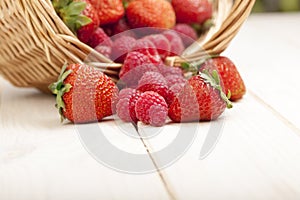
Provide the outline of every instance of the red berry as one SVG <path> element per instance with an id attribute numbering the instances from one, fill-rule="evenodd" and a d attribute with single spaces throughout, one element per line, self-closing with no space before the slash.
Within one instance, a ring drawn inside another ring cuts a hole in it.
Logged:
<path id="1" fill-rule="evenodd" d="M 174 100 L 178 95 L 184 87 L 185 85 L 185 83 L 177 83 L 175 84 L 169 88 L 170 96 L 170 101 L 169 105 L 171 105 L 172 104 Z"/>
<path id="2" fill-rule="evenodd" d="M 162 75 L 166 77 L 166 76 L 171 75 L 175 75 L 182 76 L 183 74 L 183 72 L 181 68 L 175 67 L 167 66 L 163 64 L 161 64 L 157 66 L 159 71 Z"/>
<path id="3" fill-rule="evenodd" d="M 126 12 L 127 18 L 129 23 L 132 28 L 151 27 L 164 28 L 168 29 L 173 27 L 175 24 L 175 14 L 170 2 L 169 2 L 165 0 L 140 0 L 136 1 L 131 1 L 128 5 Z"/>
<path id="4" fill-rule="evenodd" d="M 62 74 L 59 78 L 58 82 L 51 84 L 50 88 L 53 93 L 57 95 L 57 106 L 62 117 L 68 119 L 72 122 L 81 123 L 85 123 L 97 121 L 101 121 L 104 117 L 112 115 L 115 109 L 115 105 L 117 98 L 118 90 L 116 86 L 112 80 L 107 76 L 98 70 L 92 67 L 86 65 L 78 64 L 71 64 L 62 70 Z"/>
<path id="5" fill-rule="evenodd" d="M 103 30 L 102 28 L 98 27 L 94 32 L 90 38 L 89 42 L 88 40 L 88 45 L 92 47 L 93 48 L 97 47 L 98 45 L 112 47 L 112 43 L 113 44 L 111 40 L 106 34 Z"/>
<path id="6" fill-rule="evenodd" d="M 98 13 L 98 16 L 102 25 L 113 23 L 117 22 L 119 20 L 124 16 L 125 10 L 123 5 L 122 0 L 89 0 L 94 7 Z"/>
<path id="7" fill-rule="evenodd" d="M 146 124 L 149 124 L 153 126 L 163 126 L 165 123 L 167 117 L 168 109 L 167 103 L 165 102 L 164 98 L 157 93 L 152 91 L 148 91 L 148 92 L 143 93 L 139 98 L 136 103 L 135 111 L 136 111 L 137 118 L 141 121 Z"/>
<path id="8" fill-rule="evenodd" d="M 185 46 L 185 47 L 189 46 L 197 40 L 198 38 L 196 31 L 189 25 L 187 24 L 176 24 L 176 26 L 172 29 L 177 32 L 178 32 L 178 34 L 181 38 Z"/>
<path id="9" fill-rule="evenodd" d="M 174 31 L 173 30 L 170 30 L 163 32 L 163 34 L 169 41 L 171 46 L 170 55 L 173 56 L 179 56 L 183 52 L 185 48 L 182 40 L 178 34 Z"/>
<path id="10" fill-rule="evenodd" d="M 97 46 L 94 48 L 95 50 L 108 58 L 110 58 L 112 52 L 112 48 L 108 46 L 97 45 L 99 46 Z"/>
<path id="11" fill-rule="evenodd" d="M 126 122 L 132 122 L 137 123 L 138 120 L 135 113 L 135 106 L 137 99 L 141 96 L 141 92 L 138 91 L 134 89 L 128 88 L 121 90 L 119 94 L 119 100 L 116 106 L 117 111 L 117 115 L 118 115 L 120 119 Z"/>
<path id="12" fill-rule="evenodd" d="M 165 79 L 160 73 L 156 72 L 146 72 L 142 77 L 139 82 L 138 87 L 137 89 L 142 92 L 151 91 L 153 91 L 159 94 L 165 99 L 168 104 L 172 102 L 170 102 L 173 98 L 174 97 L 169 95 L 171 95 L 169 91 L 169 89 L 167 83 Z"/>
<path id="13" fill-rule="evenodd" d="M 87 44 L 91 36 L 95 30 L 99 27 L 100 23 L 100 21 L 97 13 L 93 6 L 90 4 L 88 0 L 80 0 L 83 1 L 86 3 L 86 7 L 82 14 L 86 16 L 92 20 L 92 22 L 86 25 L 81 27 L 78 31 L 77 29 L 77 36 L 80 41 L 86 44 Z"/>
<path id="14" fill-rule="evenodd" d="M 133 51 L 133 52 L 128 53 L 127 57 L 126 58 L 119 74 L 120 80 L 124 82 L 128 87 L 135 87 L 137 86 L 138 82 L 145 72 L 152 71 L 158 72 L 158 71 L 157 67 L 153 64 L 147 56 L 141 53 Z"/>
<path id="15" fill-rule="evenodd" d="M 169 87 L 174 86 L 172 85 L 183 83 L 184 85 L 187 81 L 183 76 L 175 75 L 169 75 L 165 77 L 165 81 L 166 80 Z"/>
<path id="16" fill-rule="evenodd" d="M 163 85 L 167 86 L 167 82 L 164 76 L 162 75 L 158 72 L 146 72 L 146 74 L 145 72 L 141 78 L 138 83 L 138 87 L 145 86 L 143 85 L 156 84 Z"/>
<path id="17" fill-rule="evenodd" d="M 184 87 L 175 99 L 170 106 L 169 111 L 169 116 L 174 122 L 191 121 L 202 121 L 213 120 L 219 117 L 224 111 L 226 107 L 226 103 L 228 108 L 232 108 L 231 102 L 227 99 L 225 94 L 223 93 L 220 85 L 218 76 L 215 70 L 213 75 L 205 72 L 191 78 L 188 83 Z"/>
<path id="18" fill-rule="evenodd" d="M 191 23 L 201 24 L 205 22 L 206 20 L 211 18 L 213 10 L 212 5 L 208 0 L 172 0 L 171 2 L 176 14 L 176 19 L 178 23 L 184 23 L 193 24 Z"/>
<path id="19" fill-rule="evenodd" d="M 206 63 L 200 67 L 202 72 L 205 69 L 213 70 L 217 70 L 222 80 L 224 88 L 226 95 L 230 91 L 231 95 L 230 100 L 237 101 L 235 100 L 241 99 L 246 92 L 246 87 L 242 78 L 235 65 L 229 58 L 221 56 L 220 56 L 209 60 Z"/>
<path id="20" fill-rule="evenodd" d="M 136 40 L 135 38 L 128 36 L 122 36 L 118 38 L 114 41 L 114 43 L 112 47 L 112 60 L 116 61 L 117 62 L 123 63 L 127 55 L 132 49 L 135 46 Z"/>
<path id="21" fill-rule="evenodd" d="M 146 39 L 141 39 L 137 40 L 132 50 L 135 51 L 139 52 L 147 56 L 153 64 L 158 64 L 162 63 L 162 61 L 159 55 L 155 46 L 150 40 Z"/>
<path id="22" fill-rule="evenodd" d="M 169 41 L 164 35 L 160 34 L 152 34 L 147 36 L 143 38 L 149 40 L 154 44 L 156 48 L 158 53 L 163 61 L 164 60 L 165 60 L 167 56 L 168 56 L 171 49 L 171 45 Z"/>

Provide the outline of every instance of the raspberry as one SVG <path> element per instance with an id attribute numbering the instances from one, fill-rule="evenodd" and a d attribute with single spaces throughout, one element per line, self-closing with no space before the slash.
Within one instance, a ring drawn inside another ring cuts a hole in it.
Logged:
<path id="1" fill-rule="evenodd" d="M 99 46 L 97 46 L 94 48 L 95 50 L 108 58 L 110 58 L 112 52 L 112 48 L 108 46 L 97 45 Z"/>
<path id="2" fill-rule="evenodd" d="M 126 122 L 132 122 L 137 123 L 138 120 L 135 113 L 135 106 L 136 102 L 141 95 L 141 92 L 138 91 L 134 89 L 128 88 L 121 90 L 119 94 L 119 100 L 116 106 L 117 115 L 118 115 L 120 119 Z"/>
<path id="3" fill-rule="evenodd" d="M 182 76 L 183 74 L 183 73 L 182 69 L 177 67 L 173 67 L 167 66 L 163 64 L 157 66 L 159 71 L 162 75 L 166 77 L 166 76 L 171 75 L 177 75 Z"/>
<path id="4" fill-rule="evenodd" d="M 176 84 L 181 83 L 185 84 L 187 81 L 183 76 L 173 75 L 169 75 L 165 77 L 165 81 L 166 80 L 169 87 L 170 87 Z"/>
<path id="5" fill-rule="evenodd" d="M 160 73 L 156 72 L 146 72 L 142 77 L 139 82 L 138 87 L 137 89 L 142 92 L 151 91 L 153 91 L 159 94 L 165 99 L 168 104 L 172 102 L 170 102 L 173 98 L 173 96 L 170 96 L 169 88 L 165 79 Z"/>
<path id="6" fill-rule="evenodd" d="M 158 72 L 146 72 L 139 81 L 138 83 L 138 87 L 140 87 L 147 84 L 152 84 L 167 85 L 167 82 L 165 78 Z"/>
<path id="7" fill-rule="evenodd" d="M 132 49 L 134 51 L 136 51 L 145 55 L 149 57 L 150 61 L 154 64 L 158 64 L 162 63 L 162 61 L 157 51 L 155 46 L 150 40 L 146 39 L 140 39 L 136 41 L 136 43 Z"/>
<path id="8" fill-rule="evenodd" d="M 93 33 L 91 36 L 89 42 L 88 40 L 88 45 L 92 47 L 93 48 L 97 47 L 98 45 L 112 47 L 113 42 L 112 41 L 107 35 L 102 28 L 98 27 Z"/>
<path id="9" fill-rule="evenodd" d="M 141 121 L 146 124 L 149 124 L 153 126 L 163 126 L 165 123 L 168 113 L 168 107 L 166 102 L 165 102 L 164 98 L 157 93 L 152 91 L 149 91 L 142 94 L 137 101 L 135 109 L 137 118 Z"/>
<path id="10" fill-rule="evenodd" d="M 126 58 L 119 74 L 120 80 L 124 82 L 128 87 L 136 87 L 140 78 L 142 77 L 145 72 L 150 71 L 158 72 L 158 71 L 157 67 L 153 65 L 153 64 L 147 56 L 141 53 L 133 51 L 133 52 L 128 53 L 127 57 Z"/>
<path id="11" fill-rule="evenodd" d="M 178 34 L 181 38 L 185 46 L 185 47 L 189 46 L 194 42 L 196 41 L 198 37 L 196 32 L 190 25 L 186 24 L 178 24 L 172 29 L 177 32 L 178 32 Z"/>
<path id="12" fill-rule="evenodd" d="M 118 38 L 114 41 L 114 43 L 112 47 L 112 60 L 116 61 L 117 62 L 123 63 L 127 55 L 131 50 L 134 47 L 136 40 L 135 38 L 128 36 L 122 36 Z"/>
<path id="13" fill-rule="evenodd" d="M 169 31 L 164 31 L 162 34 L 168 39 L 171 45 L 170 55 L 172 56 L 176 56 L 181 55 L 185 48 L 182 40 L 178 34 L 175 31 L 171 30 L 167 30 Z"/>
<path id="14" fill-rule="evenodd" d="M 162 60 L 165 60 L 167 56 L 168 56 L 171 49 L 171 45 L 169 41 L 164 35 L 160 34 L 152 34 L 154 35 L 149 35 L 143 38 L 150 40 L 155 46 Z"/>

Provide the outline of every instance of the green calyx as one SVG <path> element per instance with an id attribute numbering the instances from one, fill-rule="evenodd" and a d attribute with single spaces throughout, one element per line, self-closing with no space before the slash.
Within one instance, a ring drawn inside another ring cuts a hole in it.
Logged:
<path id="1" fill-rule="evenodd" d="M 61 121 L 63 121 L 65 119 L 63 113 L 63 112 L 65 108 L 65 104 L 63 100 L 63 95 L 68 92 L 69 92 L 72 87 L 70 84 L 64 84 L 64 80 L 72 73 L 72 70 L 67 70 L 66 72 L 67 64 L 65 64 L 62 69 L 57 81 L 49 85 L 49 87 L 48 87 L 53 94 L 56 95 L 56 107 L 59 111 L 59 113 L 61 117 Z"/>
<path id="2" fill-rule="evenodd" d="M 218 90 L 219 94 L 222 99 L 226 104 L 229 109 L 233 107 L 232 103 L 229 99 L 231 95 L 230 90 L 227 95 L 223 92 L 219 75 L 217 71 L 215 70 L 214 69 L 211 73 L 207 70 L 203 70 L 201 74 L 200 72 L 200 75 L 204 80 L 207 83 L 212 87 L 217 90 Z"/>
<path id="3" fill-rule="evenodd" d="M 81 13 L 86 9 L 86 4 L 87 3 L 78 1 L 70 0 L 52 0 L 52 4 L 56 12 L 72 32 L 76 34 L 77 30 L 86 25 L 92 22 L 92 20 L 86 16 Z"/>
<path id="4" fill-rule="evenodd" d="M 199 71 L 205 62 L 208 60 L 219 56 L 220 55 L 207 55 L 196 61 L 190 62 L 185 62 L 181 63 L 181 68 L 186 72 L 191 72 L 193 76 L 197 75 L 199 72 Z"/>

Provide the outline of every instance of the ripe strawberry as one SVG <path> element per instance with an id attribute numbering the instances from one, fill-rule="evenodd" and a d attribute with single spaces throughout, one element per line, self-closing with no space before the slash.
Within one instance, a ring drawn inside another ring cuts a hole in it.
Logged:
<path id="1" fill-rule="evenodd" d="M 165 102 L 164 98 L 157 93 L 152 91 L 149 91 L 142 94 L 137 101 L 135 109 L 137 118 L 141 121 L 146 124 L 149 124 L 153 126 L 163 126 L 165 123 L 168 113 L 168 107 L 166 102 Z"/>
<path id="2" fill-rule="evenodd" d="M 84 11 L 81 13 L 91 19 L 92 22 L 84 26 L 77 30 L 77 36 L 80 41 L 86 44 L 87 44 L 94 31 L 100 26 L 100 21 L 97 13 L 93 6 L 90 4 L 88 0 L 82 0 L 80 1 L 86 2 L 86 7 Z"/>
<path id="3" fill-rule="evenodd" d="M 212 9 L 212 4 L 207 0 L 184 0 L 186 1 L 178 0 L 172 0 L 171 2 L 176 14 L 176 19 L 178 23 L 182 23 L 193 24 L 191 23 L 201 24 L 212 17 L 213 7 Z"/>
<path id="4" fill-rule="evenodd" d="M 133 51 L 129 53 L 128 53 L 119 74 L 120 80 L 129 87 L 135 88 L 137 86 L 138 82 L 145 72 L 151 71 L 158 72 L 157 68 L 152 62 L 149 58 L 149 57 L 139 52 Z"/>
<path id="5" fill-rule="evenodd" d="M 189 46 L 196 41 L 198 37 L 196 32 L 190 25 L 186 24 L 176 24 L 173 30 L 176 31 L 181 38 L 186 48 L 187 47 Z"/>
<path id="6" fill-rule="evenodd" d="M 176 56 L 181 55 L 185 48 L 182 40 L 179 35 L 175 31 L 171 30 L 169 30 L 162 33 L 169 41 L 171 45 L 170 56 Z"/>
<path id="7" fill-rule="evenodd" d="M 137 123 L 138 120 L 136 116 L 135 110 L 135 106 L 136 102 L 141 95 L 142 94 L 141 92 L 134 89 L 128 88 L 121 90 L 119 94 L 119 100 L 116 106 L 117 115 L 118 115 L 120 119 L 126 122 L 132 122 Z"/>
<path id="8" fill-rule="evenodd" d="M 123 63 L 127 55 L 132 49 L 135 46 L 136 40 L 135 38 L 128 36 L 121 36 L 114 41 L 112 49 L 112 60 L 116 61 L 117 62 Z"/>
<path id="9" fill-rule="evenodd" d="M 178 95 L 170 106 L 169 111 L 169 116 L 174 122 L 193 121 L 204 121 L 213 120 L 217 118 L 222 114 L 226 107 L 231 108 L 232 106 L 231 102 L 227 98 L 222 89 L 217 71 L 215 69 L 211 74 L 205 70 L 199 75 L 195 76 L 191 78 Z"/>
<path id="10" fill-rule="evenodd" d="M 61 114 L 62 120 L 66 118 L 75 123 L 85 123 L 97 121 L 101 121 L 104 117 L 112 115 L 116 103 L 118 90 L 116 86 L 110 78 L 95 68 L 81 64 L 72 64 L 63 66 L 61 74 L 58 79 L 58 81 L 50 85 L 49 88 L 56 96 L 57 105 L 56 106 Z"/>
<path id="11" fill-rule="evenodd" d="M 146 39 L 150 41 L 154 44 L 156 48 L 158 53 L 162 60 L 165 60 L 167 56 L 168 56 L 171 49 L 171 45 L 169 41 L 164 35 L 160 34 L 152 34 L 147 36 L 143 38 Z"/>
<path id="12" fill-rule="evenodd" d="M 121 19 L 124 16 L 125 12 L 123 5 L 122 0 L 89 0 L 96 10 L 97 10 L 99 19 L 100 19 L 101 25 L 104 25 L 114 23 Z"/>
<path id="13" fill-rule="evenodd" d="M 61 0 L 53 0 L 52 2 L 54 9 L 55 7 L 56 12 L 70 29 L 73 33 L 77 34 L 78 39 L 84 43 L 88 44 L 87 43 L 92 34 L 96 28 L 100 26 L 100 21 L 98 17 L 98 15 L 95 9 L 90 3 L 88 0 L 80 0 L 76 1 L 70 0 L 66 2 L 67 1 Z"/>
<path id="14" fill-rule="evenodd" d="M 149 27 L 164 28 L 168 29 L 173 27 L 175 24 L 176 19 L 175 18 L 175 13 L 170 2 L 169 2 L 165 0 L 139 0 L 135 1 L 131 1 L 128 5 L 126 12 L 127 18 L 130 25 L 133 28 Z"/>
<path id="15" fill-rule="evenodd" d="M 88 42 L 88 45 L 92 47 L 93 48 L 97 47 L 98 45 L 110 47 L 111 48 L 113 44 L 113 43 L 110 38 L 110 37 L 107 36 L 105 32 L 104 32 L 102 28 L 98 27 L 93 33 L 90 38 Z"/>
<path id="16" fill-rule="evenodd" d="M 201 66 L 201 70 L 207 69 L 211 71 L 212 70 L 217 70 L 220 76 L 223 83 L 226 94 L 230 92 L 231 95 L 230 100 L 235 101 L 242 98 L 243 96 L 246 92 L 246 87 L 242 78 L 235 65 L 229 58 L 221 56 L 209 60 Z"/>

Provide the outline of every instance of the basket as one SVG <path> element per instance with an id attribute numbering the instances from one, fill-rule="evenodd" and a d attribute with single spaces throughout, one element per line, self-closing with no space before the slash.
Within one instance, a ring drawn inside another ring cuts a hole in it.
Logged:
<path id="1" fill-rule="evenodd" d="M 47 92 L 47 86 L 56 79 L 60 72 L 62 66 L 65 62 L 74 63 L 82 63 L 90 54 L 98 62 L 104 65 L 98 64 L 99 69 L 111 77 L 114 81 L 118 81 L 118 74 L 122 65 L 117 63 L 96 52 L 90 47 L 79 41 L 58 16 L 52 6 L 51 0 L 0 0 L 0 7 L 0 74 L 14 85 L 20 87 L 34 87 Z M 249 15 L 256 0 L 213 0 L 214 8 L 214 26 L 197 40 L 198 44 L 193 44 L 186 49 L 180 57 L 171 57 L 167 58 L 166 62 L 171 65 L 178 66 L 183 60 L 194 61 L 199 59 L 205 54 L 219 54 L 223 52 L 237 33 L 245 20 Z"/>

